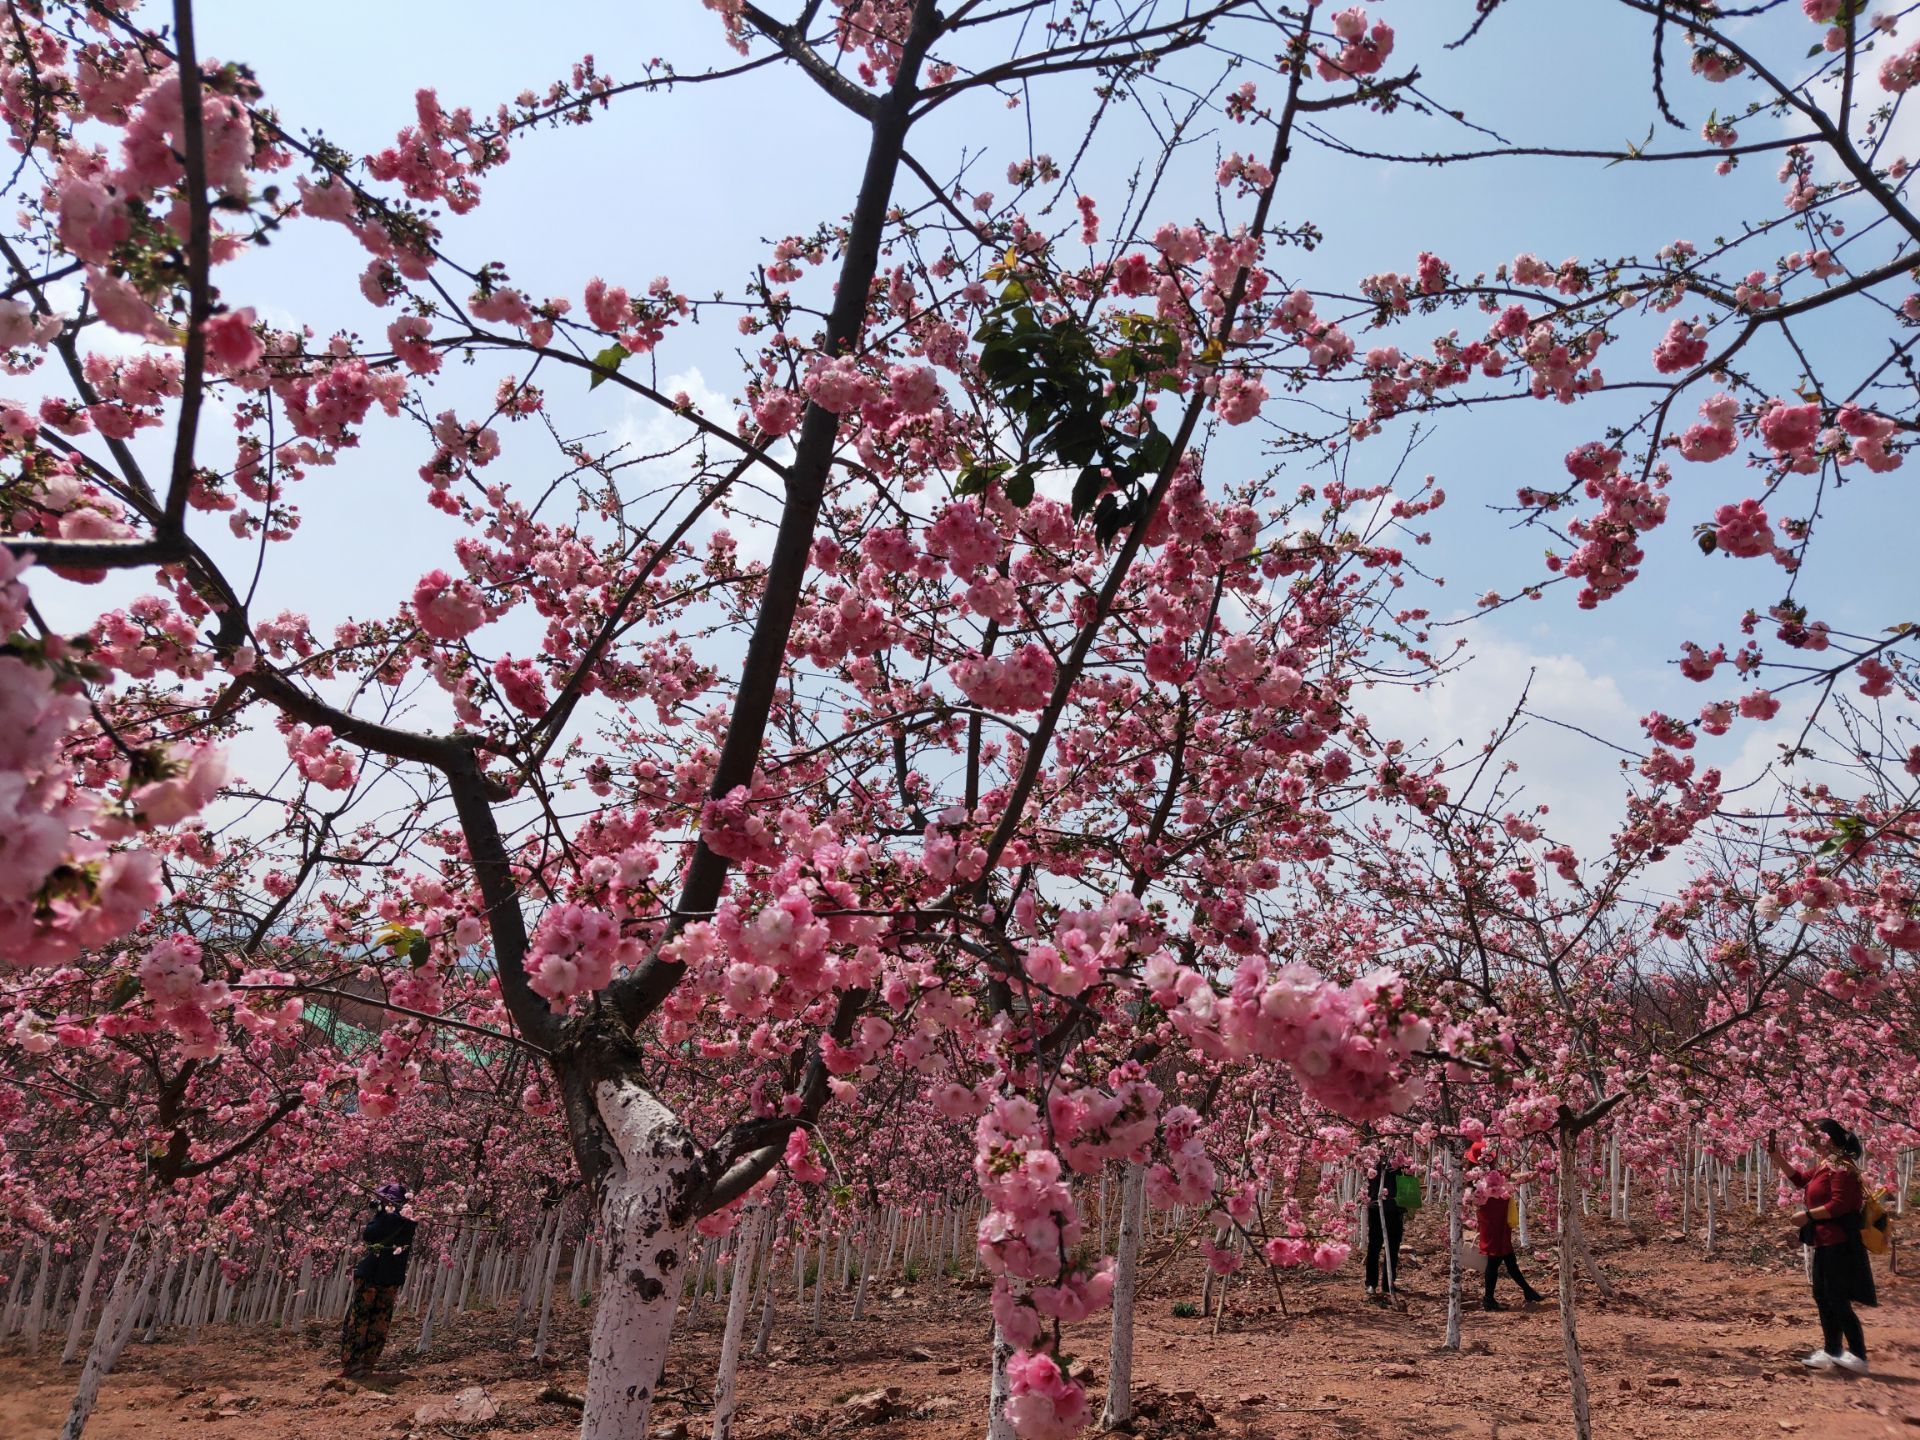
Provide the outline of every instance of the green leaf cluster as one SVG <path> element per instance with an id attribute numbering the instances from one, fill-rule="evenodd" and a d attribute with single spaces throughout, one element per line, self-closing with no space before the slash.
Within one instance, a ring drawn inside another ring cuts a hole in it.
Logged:
<path id="1" fill-rule="evenodd" d="M 1180 357 L 1181 338 L 1170 324 L 1147 315 L 1125 315 L 1118 322 L 1118 344 L 1098 344 L 1088 327 L 1070 315 L 1048 322 L 1035 310 L 1026 284 L 1010 279 L 974 337 L 981 345 L 979 371 L 995 398 L 1016 414 L 1026 442 L 1019 460 L 983 461 L 967 455 L 956 489 L 960 495 L 978 494 L 997 484 L 1015 505 L 1023 507 L 1033 500 L 1035 475 L 1048 466 L 1078 471 L 1071 500 L 1075 519 L 1093 518 L 1097 537 L 1103 545 L 1143 518 L 1153 480 L 1173 459 L 1171 441 L 1149 422 L 1137 433 L 1112 424 L 1154 390 L 1178 390 L 1174 369 Z"/>

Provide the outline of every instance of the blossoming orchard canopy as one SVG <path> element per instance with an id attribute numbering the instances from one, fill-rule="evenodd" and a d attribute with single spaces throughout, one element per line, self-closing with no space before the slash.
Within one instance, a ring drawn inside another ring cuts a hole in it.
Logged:
<path id="1" fill-rule="evenodd" d="M 810 0 L 557 12 L 500 47 L 449 36 L 426 7 L 318 26 L 229 0 L 47 0 L 9 9 L 0 110 L 14 145 L 0 330 L 0 1335 L 63 1323 L 79 1373 L 62 1440 L 79 1440 L 132 1333 L 344 1319 L 354 1371 L 402 1314 L 430 1355 L 455 1314 L 518 1302 L 545 1362 L 561 1283 L 590 1315 L 577 1395 L 588 1440 L 645 1435 L 679 1334 L 727 1276 L 711 1424 L 730 1434 L 751 1300 L 766 1354 L 788 1263 L 823 1328 L 830 1270 L 863 1321 L 876 1275 L 965 1277 L 993 1440 L 1128 1424 L 1147 1233 L 1214 1292 L 1244 1272 L 1329 1297 L 1376 1210 L 1366 1286 L 1396 1290 L 1384 1175 L 1418 1176 L 1437 1256 L 1480 1205 L 1554 1241 L 1564 1382 L 1578 1440 L 1619 1397 L 1588 1386 L 1578 1299 L 1614 1286 L 1585 1231 L 1704 1208 L 1710 1249 L 1732 1192 L 1760 1218 L 1811 1157 L 1769 1144 L 1818 1115 L 1866 1136 L 1862 1177 L 1904 1209 L 1915 1147 L 1920 755 L 1909 588 L 1920 223 L 1907 194 L 1920 40 L 1897 5 L 1378 3 Z M 358 1266 L 367 1203 L 405 1184 L 418 1264 Z M 1509 80 L 1576 53 L 1595 82 L 1558 106 Z M 1092 1324 L 1112 1327 L 1095 1387 L 1068 1348 Z"/>

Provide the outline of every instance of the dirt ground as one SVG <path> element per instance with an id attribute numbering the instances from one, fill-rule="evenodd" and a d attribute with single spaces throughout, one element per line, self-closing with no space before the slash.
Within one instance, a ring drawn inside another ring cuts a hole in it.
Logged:
<path id="1" fill-rule="evenodd" d="M 1174 1302 L 1198 1299 L 1199 1264 L 1157 1241 L 1144 1260 L 1136 1358 L 1137 1434 L 1153 1440 L 1299 1440 L 1303 1437 L 1566 1437 L 1572 1431 L 1555 1304 L 1497 1314 L 1466 1311 L 1461 1352 L 1442 1350 L 1445 1304 L 1437 1217 L 1422 1213 L 1409 1228 L 1405 1310 L 1377 1309 L 1361 1296 L 1357 1270 L 1290 1283 L 1285 1296 L 1235 1281 L 1223 1321 L 1173 1314 Z M 1920 1315 L 1911 1253 L 1896 1278 L 1879 1258 L 1881 1307 L 1865 1313 L 1873 1376 L 1806 1373 L 1796 1360 L 1818 1341 L 1799 1256 L 1772 1227 L 1735 1235 L 1711 1263 L 1700 1260 L 1698 1241 L 1596 1228 L 1595 1250 L 1621 1292 L 1609 1302 L 1582 1286 L 1582 1339 L 1591 1381 L 1596 1434 L 1609 1440 L 1743 1440 L 1792 1434 L 1816 1440 L 1920 1434 Z M 301 1335 L 231 1328 L 193 1346 L 167 1340 L 129 1347 L 88 1432 L 92 1440 L 395 1440 L 401 1437 L 567 1436 L 578 1413 L 541 1391 L 582 1389 L 587 1315 L 562 1316 L 556 1353 L 538 1368 L 508 1315 L 470 1314 L 437 1335 L 431 1355 L 412 1354 L 418 1323 L 397 1322 L 387 1370 L 365 1385 L 332 1379 L 331 1328 L 313 1324 Z M 736 1434 L 748 1440 L 850 1435 L 869 1440 L 957 1440 L 982 1434 L 988 1343 L 983 1292 L 966 1283 L 931 1279 L 883 1293 L 857 1328 L 842 1297 L 831 1296 L 823 1335 L 808 1334 L 809 1312 L 783 1299 L 769 1360 L 742 1360 Z M 711 1304 L 679 1329 L 654 1433 L 706 1436 L 722 1313 Z M 71 1394 L 75 1370 L 15 1353 L 0 1357 L 0 1440 L 53 1440 Z M 1088 1387 L 1097 1401 L 1105 1375 L 1106 1327 L 1074 1326 L 1066 1348 L 1093 1368 Z M 1529 1279 L 1552 1296 L 1553 1257 L 1541 1251 L 1521 1258 Z M 447 1403 L 472 1386 L 483 1389 L 484 1420 Z M 852 1398 L 888 1386 L 893 1394 L 859 1403 Z"/>

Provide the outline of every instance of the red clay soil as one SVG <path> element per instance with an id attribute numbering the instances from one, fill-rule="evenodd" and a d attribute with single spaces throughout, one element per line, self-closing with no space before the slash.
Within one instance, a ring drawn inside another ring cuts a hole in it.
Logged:
<path id="1" fill-rule="evenodd" d="M 1309 1437 L 1568 1437 L 1572 1429 L 1555 1305 L 1464 1317 L 1462 1351 L 1444 1351 L 1444 1280 L 1431 1245 L 1438 1217 L 1423 1213 L 1410 1228 L 1404 1311 L 1366 1304 L 1354 1271 L 1289 1284 L 1284 1317 L 1274 1291 L 1235 1282 L 1223 1322 L 1171 1314 L 1175 1299 L 1197 1300 L 1199 1267 L 1190 1257 L 1168 1266 L 1166 1241 L 1148 1251 L 1136 1349 L 1137 1434 L 1150 1440 Z M 1698 1240 L 1638 1237 L 1596 1226 L 1595 1250 L 1621 1292 L 1606 1302 L 1582 1285 L 1582 1338 L 1590 1377 L 1596 1435 L 1609 1440 L 1746 1440 L 1790 1434 L 1815 1440 L 1920 1435 L 1920 1282 L 1879 1262 L 1881 1306 L 1865 1313 L 1873 1376 L 1806 1373 L 1797 1359 L 1818 1342 L 1800 1259 L 1773 1228 L 1736 1235 L 1711 1263 L 1700 1260 Z M 232 1328 L 192 1346 L 170 1341 L 130 1346 L 87 1433 L 94 1440 L 392 1440 L 402 1437 L 568 1436 L 578 1414 L 550 1394 L 582 1388 L 586 1315 L 562 1316 L 554 1356 L 538 1368 L 510 1316 L 468 1315 L 437 1335 L 429 1357 L 411 1354 L 417 1327 L 397 1321 L 390 1370 L 364 1385 L 332 1379 L 331 1330 L 315 1323 L 302 1335 Z M 736 1433 L 744 1440 L 853 1435 L 858 1440 L 970 1440 L 982 1434 L 988 1343 L 983 1292 L 967 1284 L 931 1280 L 882 1293 L 858 1328 L 849 1323 L 845 1299 L 832 1295 L 824 1334 L 807 1334 L 809 1312 L 782 1303 L 769 1361 L 742 1360 Z M 705 1435 L 722 1314 L 712 1304 L 678 1332 L 654 1433 Z M 16 1353 L 0 1357 L 0 1440 L 53 1440 L 71 1394 L 76 1371 Z M 1097 1402 L 1105 1367 L 1106 1327 L 1091 1323 L 1071 1329 L 1067 1348 L 1092 1366 L 1089 1388 Z M 476 1385 L 495 1412 L 485 1421 L 450 1417 L 443 1402 Z M 1529 1279 L 1552 1295 L 1552 1256 L 1522 1254 Z"/>

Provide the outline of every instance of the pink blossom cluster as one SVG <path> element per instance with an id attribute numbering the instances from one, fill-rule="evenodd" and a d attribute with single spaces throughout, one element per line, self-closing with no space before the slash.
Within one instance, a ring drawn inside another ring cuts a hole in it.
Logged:
<path id="1" fill-rule="evenodd" d="M 489 611 L 484 595 L 472 581 L 463 578 L 455 580 L 442 570 L 436 569 L 427 573 L 414 587 L 410 604 L 423 632 L 432 639 L 451 642 L 464 638 L 489 620 Z"/>
<path id="2" fill-rule="evenodd" d="M 209 980 L 204 973 L 202 948 L 191 936 L 175 933 L 150 946 L 134 972 L 153 1008 L 155 1019 L 179 1038 L 182 1059 L 212 1058 L 222 1046 L 214 1020 L 215 1011 L 232 1004 L 233 995 L 225 980 Z"/>
<path id="3" fill-rule="evenodd" d="M 988 709 L 1008 713 L 1042 710 L 1048 702 L 1057 679 L 1057 665 L 1050 653 L 1036 641 L 1029 641 L 1010 656 L 965 655 L 948 668 L 955 683 L 971 702 Z"/>
<path id="4" fill-rule="evenodd" d="M 1253 637 L 1238 633 L 1221 642 L 1217 654 L 1200 667 L 1196 686 L 1207 703 L 1226 709 L 1279 709 L 1291 705 L 1303 690 L 1303 675 L 1288 661 L 1297 661 L 1297 655 L 1263 654 Z"/>
<path id="5" fill-rule="evenodd" d="M 1644 555 L 1639 536 L 1665 522 L 1669 498 L 1663 492 L 1667 474 L 1657 466 L 1649 480 L 1635 479 L 1621 473 L 1622 453 L 1599 442 L 1591 442 L 1567 454 L 1566 466 L 1588 495 L 1603 500 L 1599 513 L 1569 522 L 1568 533 L 1583 544 L 1571 557 L 1550 556 L 1549 568 L 1585 581 L 1576 603 L 1587 610 L 1620 591 L 1637 576 Z"/>
<path id="6" fill-rule="evenodd" d="M 1393 29 L 1384 21 L 1376 21 L 1369 28 L 1365 8 L 1354 6 L 1333 14 L 1330 24 L 1334 34 L 1343 44 L 1336 56 L 1316 55 L 1316 69 L 1321 79 L 1329 81 L 1351 79 L 1357 82 L 1377 73 L 1393 50 L 1395 37 Z"/>
<path id="7" fill-rule="evenodd" d="M 618 966 L 639 959 L 638 943 L 622 938 L 619 923 L 607 913 L 579 903 L 567 902 L 551 906 L 542 917 L 529 942 L 525 963 L 531 989 L 562 1008 L 575 997 L 605 988 L 612 980 Z"/>
<path id="8" fill-rule="evenodd" d="M 269 969 L 248 969 L 241 976 L 242 990 L 233 995 L 232 1018 L 235 1024 L 255 1038 L 292 1044 L 301 1036 L 305 1001 L 297 995 L 273 994 L 267 987 L 292 987 L 297 979 L 291 973 Z"/>
<path id="9" fill-rule="evenodd" d="M 310 727 L 290 723 L 284 728 L 289 759 L 304 778 L 327 789 L 339 791 L 351 788 L 357 775 L 357 762 L 347 750 L 334 744 L 334 734 L 329 726 Z"/>

